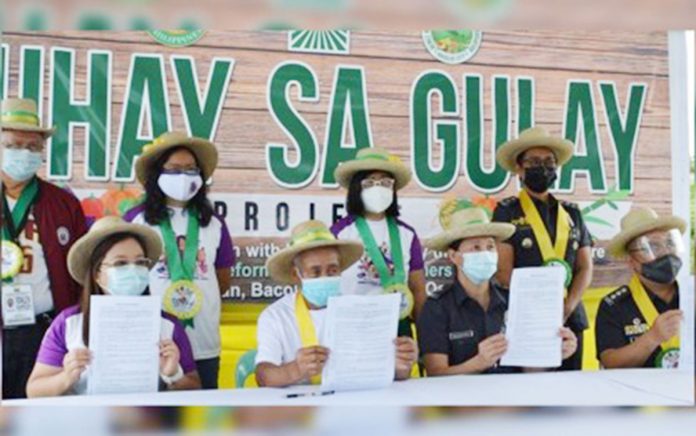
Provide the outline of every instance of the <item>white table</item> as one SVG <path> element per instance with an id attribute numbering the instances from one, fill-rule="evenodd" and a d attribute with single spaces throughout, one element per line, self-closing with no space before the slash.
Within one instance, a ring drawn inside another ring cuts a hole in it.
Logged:
<path id="1" fill-rule="evenodd" d="M 694 405 L 694 380 L 691 372 L 650 369 L 630 369 L 589 372 L 576 371 L 524 374 L 470 375 L 426 378 L 396 382 L 386 389 L 367 391 L 339 392 L 332 395 L 285 398 L 288 393 L 318 391 L 318 386 L 300 386 L 288 388 L 258 388 L 209 391 L 186 391 L 120 395 L 88 396 L 70 396 L 23 400 L 9 400 L 1 402 L 3 406 L 54 405 L 67 406 L 259 406 L 285 405 L 320 406 L 338 405 L 345 406 L 417 406 L 436 405 L 523 406 L 629 406 L 659 405 L 680 406 Z"/>

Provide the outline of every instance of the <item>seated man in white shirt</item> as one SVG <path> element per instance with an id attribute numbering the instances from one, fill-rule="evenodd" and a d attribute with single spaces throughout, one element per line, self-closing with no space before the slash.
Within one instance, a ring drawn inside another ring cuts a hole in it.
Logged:
<path id="1" fill-rule="evenodd" d="M 276 282 L 298 284 L 301 292 L 286 295 L 266 308 L 259 317 L 257 331 L 256 379 L 259 386 L 284 386 L 307 383 L 318 383 L 325 363 L 330 357 L 330 350 L 320 345 L 317 339 L 321 337 L 328 298 L 340 294 L 340 273 L 359 259 L 363 252 L 363 247 L 359 242 L 338 240 L 321 221 L 311 220 L 298 225 L 293 229 L 289 246 L 268 259 L 267 265 L 270 275 Z M 395 341 L 395 379 L 407 379 L 418 356 L 416 342 L 408 337 L 398 337 Z"/>

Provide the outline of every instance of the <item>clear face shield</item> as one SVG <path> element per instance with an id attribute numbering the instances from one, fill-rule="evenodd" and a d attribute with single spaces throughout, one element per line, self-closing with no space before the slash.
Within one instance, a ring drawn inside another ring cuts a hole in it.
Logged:
<path id="1" fill-rule="evenodd" d="M 655 231 L 641 236 L 633 240 L 628 246 L 628 252 L 637 260 L 641 263 L 650 262 L 665 256 L 670 255 L 681 257 L 685 252 L 685 248 L 681 233 L 676 229 L 665 231 Z"/>

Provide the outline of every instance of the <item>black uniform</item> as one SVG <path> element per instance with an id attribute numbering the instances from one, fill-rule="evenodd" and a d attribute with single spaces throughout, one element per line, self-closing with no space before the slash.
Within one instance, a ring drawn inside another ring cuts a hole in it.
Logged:
<path id="1" fill-rule="evenodd" d="M 477 301 L 469 296 L 459 282 L 455 280 L 454 284 L 445 290 L 427 299 L 417 321 L 417 327 L 419 346 L 422 354 L 435 353 L 448 355 L 449 366 L 460 364 L 476 356 L 478 352 L 478 344 L 486 338 L 505 331 L 505 318 L 508 306 L 508 291 L 491 280 L 489 308 L 485 312 Z M 515 367 L 502 367 L 496 366 L 488 369 L 485 373 L 504 373 L 521 372 L 521 368 Z"/>
<path id="2" fill-rule="evenodd" d="M 647 322 L 641 314 L 632 296 L 628 286 L 622 286 L 605 297 L 601 303 L 597 315 L 595 333 L 597 348 L 597 359 L 603 351 L 624 347 L 649 330 Z M 679 296 L 677 292 L 671 302 L 667 303 L 646 288 L 646 292 L 659 314 L 670 310 L 679 309 Z M 655 360 L 662 350 L 658 347 L 641 366 L 648 368 L 656 367 Z"/>
<path id="3" fill-rule="evenodd" d="M 512 245 L 514 252 L 514 268 L 543 266 L 544 261 L 539 246 L 536 240 L 532 229 L 525 217 L 519 198 L 515 196 L 507 198 L 499 202 L 494 212 L 492 221 L 497 222 L 510 223 L 516 226 L 516 232 L 505 243 Z M 576 204 L 568 202 L 560 201 L 571 220 L 570 234 L 564 259 L 572 268 L 574 275 L 577 271 L 576 261 L 578 250 L 583 247 L 592 246 L 591 236 L 583 220 L 581 211 Z M 582 333 L 589 326 L 584 306 L 581 301 L 566 322 L 566 326 L 574 332 L 577 338 L 577 352 L 564 361 L 561 368 L 566 370 L 581 369 L 582 363 Z M 530 196 L 538 211 L 541 218 L 544 223 L 553 243 L 555 243 L 556 225 L 559 201 L 549 194 L 549 200 L 545 202 Z"/>

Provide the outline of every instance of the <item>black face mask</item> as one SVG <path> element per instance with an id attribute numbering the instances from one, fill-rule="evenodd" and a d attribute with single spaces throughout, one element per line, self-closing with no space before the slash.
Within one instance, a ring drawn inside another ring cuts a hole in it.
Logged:
<path id="1" fill-rule="evenodd" d="M 555 168 L 550 168 L 543 166 L 536 166 L 534 167 L 526 168 L 523 183 L 532 191 L 536 193 L 541 193 L 546 192 L 549 188 L 556 180 L 557 176 Z"/>
<path id="2" fill-rule="evenodd" d="M 657 283 L 664 284 L 668 284 L 675 281 L 678 273 L 682 266 L 682 261 L 677 255 L 666 255 L 650 262 L 642 264 L 641 271 L 641 275 L 646 278 Z"/>

